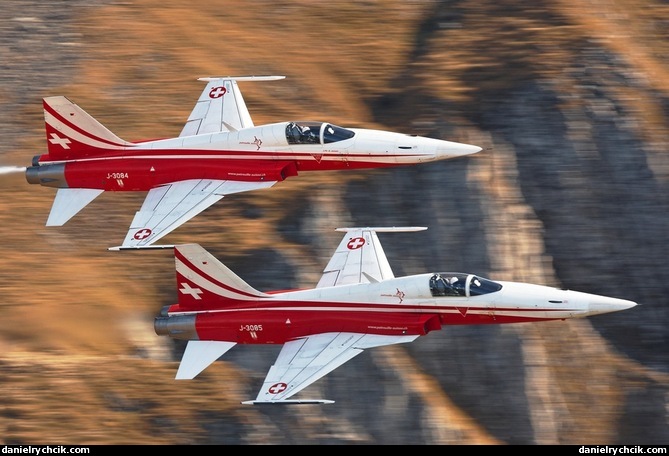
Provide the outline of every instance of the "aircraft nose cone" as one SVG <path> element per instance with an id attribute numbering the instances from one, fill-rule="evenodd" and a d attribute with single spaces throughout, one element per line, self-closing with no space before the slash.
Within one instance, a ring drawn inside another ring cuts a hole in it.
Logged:
<path id="1" fill-rule="evenodd" d="M 439 157 L 447 157 L 464 156 L 473 154 L 478 152 L 482 150 L 482 148 L 478 146 L 468 144 L 452 142 L 444 142 L 447 144 L 440 144 L 436 149 L 436 155 Z"/>
<path id="2" fill-rule="evenodd" d="M 622 299 L 602 297 L 598 297 L 589 301 L 588 306 L 590 314 L 600 314 L 621 311 L 635 307 L 638 303 L 631 301 Z"/>

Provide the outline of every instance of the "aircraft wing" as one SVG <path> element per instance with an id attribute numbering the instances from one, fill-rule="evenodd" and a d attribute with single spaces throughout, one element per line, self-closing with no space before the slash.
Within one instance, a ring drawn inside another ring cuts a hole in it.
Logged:
<path id="1" fill-rule="evenodd" d="M 147 247 L 229 194 L 271 187 L 277 181 L 250 182 L 207 179 L 192 179 L 173 183 L 154 188 L 150 190 L 142 206 L 133 219 L 130 228 L 122 245 L 110 249 L 117 250 Z"/>
<path id="2" fill-rule="evenodd" d="M 279 354 L 275 363 L 270 369 L 255 400 L 242 402 L 244 404 L 295 403 L 331 403 L 335 401 L 319 399 L 307 399 L 289 400 L 289 398 L 359 354 L 365 349 L 386 345 L 413 342 L 418 335 L 404 336 L 389 336 L 353 333 L 342 333 L 334 332 L 314 335 L 294 340 L 286 343 Z"/>
<path id="3" fill-rule="evenodd" d="M 376 232 L 401 232 L 426 230 L 426 227 L 358 227 L 356 228 L 337 228 L 336 231 L 345 231 L 346 233 L 323 272 L 316 288 L 340 285 L 376 282 L 392 278 L 394 275 Z"/>
<path id="4" fill-rule="evenodd" d="M 241 77 L 198 78 L 207 83 L 179 136 L 186 136 L 210 133 L 227 132 L 236 131 L 243 128 L 253 127 L 254 125 L 236 81 L 262 81 L 282 79 L 286 76 L 244 76 Z"/>

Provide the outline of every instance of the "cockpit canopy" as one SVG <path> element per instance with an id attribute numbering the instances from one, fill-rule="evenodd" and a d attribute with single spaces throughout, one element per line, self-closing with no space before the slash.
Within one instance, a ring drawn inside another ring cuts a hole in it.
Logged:
<path id="1" fill-rule="evenodd" d="M 286 137 L 289 144 L 327 144 L 351 138 L 356 134 L 352 131 L 329 123 L 313 122 L 289 122 L 286 128 Z"/>
<path id="2" fill-rule="evenodd" d="M 444 296 L 467 297 L 476 296 L 495 292 L 502 289 L 502 285 L 494 281 L 471 274 L 443 272 L 441 273 L 435 273 L 430 279 L 429 285 L 432 296 L 439 297 Z"/>

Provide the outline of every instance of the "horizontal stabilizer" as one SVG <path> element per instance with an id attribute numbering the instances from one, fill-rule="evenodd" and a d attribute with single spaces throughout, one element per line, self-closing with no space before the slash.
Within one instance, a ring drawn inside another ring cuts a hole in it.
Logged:
<path id="1" fill-rule="evenodd" d="M 304 399 L 302 400 L 288 400 L 266 401 L 258 401 L 254 400 L 241 402 L 241 404 L 248 405 L 271 405 L 284 404 L 288 405 L 311 404 L 330 404 L 336 402 L 332 400 L 314 399 Z"/>
<path id="2" fill-rule="evenodd" d="M 50 214 L 45 226 L 62 226 L 71 218 L 103 192 L 104 190 L 97 189 L 75 188 L 61 188 L 57 191 Z"/>
<path id="3" fill-rule="evenodd" d="M 214 362 L 234 346 L 235 342 L 217 341 L 208 341 L 190 340 L 187 345 L 175 378 L 178 379 L 193 379 L 207 367 Z"/>

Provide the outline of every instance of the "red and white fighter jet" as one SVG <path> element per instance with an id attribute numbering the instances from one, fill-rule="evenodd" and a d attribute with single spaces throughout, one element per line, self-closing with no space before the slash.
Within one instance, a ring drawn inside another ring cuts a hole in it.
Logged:
<path id="1" fill-rule="evenodd" d="M 35 156 L 25 175 L 28 183 L 58 188 L 46 226 L 61 226 L 104 191 L 147 191 L 148 195 L 133 220 L 121 247 L 134 248 L 149 246 L 227 195 L 269 187 L 300 172 L 390 167 L 456 158 L 481 151 L 480 147 L 437 139 L 377 130 L 341 127 L 328 122 L 312 121 L 280 122 L 255 127 L 238 86 L 237 81 L 264 81 L 281 79 L 285 76 L 248 76 L 240 77 L 200 78 L 206 85 L 179 136 L 175 138 L 130 143 L 118 137 L 66 97 L 60 96 L 43 98 L 48 153 Z"/>
<path id="2" fill-rule="evenodd" d="M 629 309 L 637 304 L 632 301 L 545 286 L 492 280 L 471 273 L 434 272 L 395 278 L 376 232 L 419 231 L 426 227 L 367 228 L 339 228 L 345 235 L 315 288 L 294 291 L 264 292 L 256 290 L 197 244 L 175 245 L 175 255 L 178 303 L 163 308 L 154 325 L 157 334 L 188 341 L 176 375 L 176 379 L 192 379 L 237 344 L 284 344 L 275 363 L 271 367 L 255 400 L 243 404 L 290 403 L 331 403 L 335 401 L 320 399 L 290 399 L 294 395 L 368 348 L 408 342 L 448 325 L 504 324 L 577 318 Z"/>

